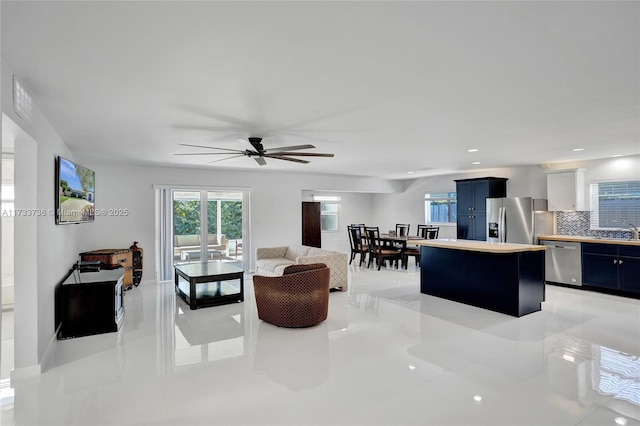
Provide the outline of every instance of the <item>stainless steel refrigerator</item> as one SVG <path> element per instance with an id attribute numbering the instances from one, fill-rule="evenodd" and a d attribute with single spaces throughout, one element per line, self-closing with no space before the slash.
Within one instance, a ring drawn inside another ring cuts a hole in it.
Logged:
<path id="1" fill-rule="evenodd" d="M 486 198 L 487 216 L 487 241 L 528 244 L 539 244 L 538 237 L 542 235 L 548 235 L 553 234 L 553 213 L 548 211 L 547 199 L 534 199 L 530 197 L 517 197 L 513 198 Z"/>

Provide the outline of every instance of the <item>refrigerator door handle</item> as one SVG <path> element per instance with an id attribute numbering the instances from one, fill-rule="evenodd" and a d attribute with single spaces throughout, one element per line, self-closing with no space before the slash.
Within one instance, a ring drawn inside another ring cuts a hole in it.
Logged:
<path id="1" fill-rule="evenodd" d="M 506 242 L 506 210 L 504 207 L 500 207 L 499 210 L 499 242 L 503 243 Z"/>

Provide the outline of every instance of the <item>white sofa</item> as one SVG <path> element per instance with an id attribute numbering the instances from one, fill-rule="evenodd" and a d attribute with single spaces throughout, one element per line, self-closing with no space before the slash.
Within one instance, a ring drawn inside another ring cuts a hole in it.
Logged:
<path id="1" fill-rule="evenodd" d="M 282 275 L 285 268 L 290 265 L 299 264 L 324 263 L 330 268 L 330 288 L 335 288 L 345 292 L 348 288 L 348 255 L 345 253 L 336 252 L 318 248 L 300 245 L 292 245 L 287 246 L 264 248 L 257 248 L 256 255 L 255 275 L 278 276 Z"/>

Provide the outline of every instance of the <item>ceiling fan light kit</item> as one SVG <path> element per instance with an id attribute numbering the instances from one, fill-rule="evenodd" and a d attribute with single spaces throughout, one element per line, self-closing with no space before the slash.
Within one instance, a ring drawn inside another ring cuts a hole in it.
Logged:
<path id="1" fill-rule="evenodd" d="M 334 157 L 334 154 L 328 153 L 292 152 L 300 150 L 316 148 L 311 144 L 278 147 L 267 149 L 262 145 L 262 138 L 258 137 L 249 137 L 248 140 L 242 139 L 237 140 L 248 148 L 244 150 L 236 150 L 232 149 L 180 143 L 179 145 L 191 147 L 222 151 L 224 152 L 206 152 L 186 153 L 174 154 L 177 155 L 226 155 L 235 154 L 226 158 L 212 161 L 212 163 L 242 156 L 246 156 L 254 159 L 261 167 L 267 164 L 265 158 L 281 160 L 304 164 L 308 164 L 310 161 L 293 157 Z"/>

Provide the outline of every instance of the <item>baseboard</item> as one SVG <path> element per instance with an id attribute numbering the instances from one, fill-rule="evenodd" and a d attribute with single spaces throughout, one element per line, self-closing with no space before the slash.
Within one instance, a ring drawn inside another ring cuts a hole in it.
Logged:
<path id="1" fill-rule="evenodd" d="M 50 340 L 48 345 L 46 349 L 40 362 L 40 368 L 41 372 L 47 371 L 52 365 L 53 360 L 52 355 L 54 353 L 54 349 L 57 344 L 57 337 L 61 324 L 59 324 Z"/>
<path id="2" fill-rule="evenodd" d="M 35 380 L 40 381 L 40 376 L 42 372 L 41 365 L 37 365 L 27 366 L 28 367 L 15 368 L 11 371 L 10 375 L 11 381 L 24 380 Z"/>

